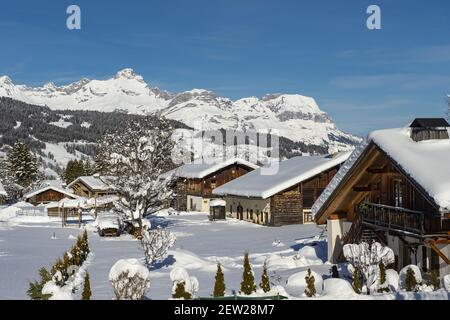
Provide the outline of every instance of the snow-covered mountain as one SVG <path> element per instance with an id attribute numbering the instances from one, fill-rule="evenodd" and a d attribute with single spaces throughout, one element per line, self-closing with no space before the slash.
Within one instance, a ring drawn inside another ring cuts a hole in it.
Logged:
<path id="1" fill-rule="evenodd" d="M 328 115 L 321 110 L 313 98 L 300 95 L 280 94 L 267 95 L 263 98 L 251 97 L 233 101 L 227 98 L 218 96 L 213 92 L 207 90 L 199 89 L 173 94 L 151 86 L 144 81 L 143 77 L 138 75 L 131 69 L 125 69 L 120 71 L 112 78 L 105 80 L 96 80 L 82 79 L 77 82 L 63 86 L 59 86 L 49 83 L 41 87 L 34 88 L 23 85 L 15 85 L 8 76 L 0 77 L 0 96 L 5 96 L 31 104 L 47 106 L 55 110 L 84 110 L 110 112 L 119 110 L 134 114 L 161 114 L 168 118 L 182 122 L 191 127 L 201 125 L 203 130 L 218 129 L 256 130 L 263 129 L 278 129 L 282 137 L 308 145 L 324 146 L 335 149 L 347 149 L 361 140 L 356 137 L 339 130 Z"/>

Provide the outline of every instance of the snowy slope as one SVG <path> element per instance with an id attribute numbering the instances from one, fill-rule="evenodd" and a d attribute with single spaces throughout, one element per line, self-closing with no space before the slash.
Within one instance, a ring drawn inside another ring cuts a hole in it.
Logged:
<path id="1" fill-rule="evenodd" d="M 124 69 L 108 80 L 96 80 L 82 79 L 77 82 L 63 86 L 56 86 L 52 83 L 47 84 L 42 87 L 32 88 L 22 85 L 16 85 L 7 77 L 0 77 L 0 96 L 4 96 L 36 105 L 46 105 L 55 110 L 71 109 L 76 110 L 93 110 L 107 112 L 122 110 L 132 114 L 152 114 L 159 113 L 170 119 L 177 120 L 191 127 L 197 127 L 201 124 L 201 130 L 226 129 L 249 130 L 272 129 L 278 129 L 281 136 L 296 142 L 302 142 L 308 145 L 327 146 L 341 150 L 348 150 L 350 146 L 360 142 L 360 139 L 339 130 L 328 115 L 320 109 L 314 99 L 306 96 L 285 94 L 267 95 L 260 99 L 255 97 L 245 98 L 234 101 L 227 98 L 218 96 L 213 92 L 201 89 L 196 89 L 176 94 L 171 94 L 148 85 L 143 78 L 130 69 Z"/>

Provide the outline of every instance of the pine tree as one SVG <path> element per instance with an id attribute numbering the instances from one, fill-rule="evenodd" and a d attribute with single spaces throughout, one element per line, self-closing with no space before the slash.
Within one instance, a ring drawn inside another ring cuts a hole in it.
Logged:
<path id="1" fill-rule="evenodd" d="M 88 238 L 87 230 L 85 229 L 81 237 L 80 248 L 80 249 L 82 253 L 82 258 L 83 262 L 86 260 L 90 252 Z"/>
<path id="2" fill-rule="evenodd" d="M 270 280 L 268 274 L 267 267 L 267 263 L 265 260 L 263 267 L 263 272 L 261 277 L 260 288 L 266 293 L 270 291 L 271 289 L 270 284 Z"/>
<path id="3" fill-rule="evenodd" d="M 217 266 L 217 271 L 215 277 L 215 282 L 213 294 L 214 297 L 224 297 L 226 288 L 224 278 L 224 274 L 221 267 L 221 265 L 218 261 Z"/>
<path id="4" fill-rule="evenodd" d="M 428 285 L 433 287 L 433 290 L 438 290 L 440 287 L 440 281 L 438 272 L 435 270 L 434 270 L 430 272 L 429 277 Z"/>
<path id="5" fill-rule="evenodd" d="M 244 258 L 243 268 L 244 268 L 243 272 L 243 276 L 241 284 L 241 288 L 240 292 L 246 295 L 249 295 L 256 291 L 256 286 L 254 281 L 254 277 L 251 266 L 249 260 L 249 254 L 250 253 L 246 252 Z"/>
<path id="6" fill-rule="evenodd" d="M 333 265 L 331 269 L 331 277 L 334 278 L 340 278 L 337 266 L 335 265 Z"/>
<path id="7" fill-rule="evenodd" d="M 40 282 L 34 281 L 36 282 L 29 283 L 29 289 L 27 290 L 27 294 L 31 299 L 32 300 L 47 300 L 53 295 L 49 294 L 43 294 L 42 291 L 43 288 L 46 283 L 52 280 L 52 276 L 50 272 L 48 272 L 45 268 L 41 268 L 39 271 L 40 278 Z"/>
<path id="8" fill-rule="evenodd" d="M 90 300 L 91 294 L 90 281 L 90 277 L 88 272 L 86 272 L 84 283 L 84 285 L 82 295 L 82 300 Z"/>
<path id="9" fill-rule="evenodd" d="M 355 292 L 359 294 L 362 292 L 362 284 L 361 273 L 359 269 L 355 268 L 353 272 L 353 277 L 352 286 Z"/>
<path id="10" fill-rule="evenodd" d="M 378 290 L 379 293 L 388 292 L 389 292 L 389 289 L 386 284 L 386 269 L 385 265 L 381 262 L 380 261 L 379 266 L 380 277 L 379 284 L 380 284 Z"/>
<path id="11" fill-rule="evenodd" d="M 311 272 L 311 268 L 307 270 L 307 275 L 305 278 L 305 279 L 307 286 L 304 292 L 306 292 L 305 293 L 307 297 L 315 297 L 316 293 L 315 284 L 315 279 Z"/>
<path id="12" fill-rule="evenodd" d="M 81 255 L 80 250 L 77 245 L 74 245 L 71 250 L 70 252 L 72 257 L 72 261 L 73 265 L 77 266 L 81 266 L 82 262 L 81 261 Z"/>
<path id="13" fill-rule="evenodd" d="M 69 161 L 63 174 L 64 181 L 68 184 L 69 184 L 79 177 L 82 176 L 87 175 L 86 173 L 85 166 L 84 162 L 81 160 L 69 160 Z"/>
<path id="14" fill-rule="evenodd" d="M 36 181 L 38 177 L 38 164 L 37 157 L 32 153 L 30 151 L 27 145 L 21 141 L 17 141 L 12 148 L 8 154 L 8 169 L 12 177 L 14 177 L 16 183 L 25 188 L 29 187 L 32 183 Z"/>
<path id="15" fill-rule="evenodd" d="M 180 281 L 176 283 L 176 287 L 174 293 L 172 294 L 172 298 L 177 299 L 181 299 L 190 300 L 192 297 L 190 293 L 185 290 L 185 283 L 184 281 Z"/>
<path id="16" fill-rule="evenodd" d="M 408 291 L 416 291 L 417 285 L 417 281 L 415 275 L 415 274 L 412 268 L 408 268 L 406 273 L 405 286 L 405 290 Z"/>
<path id="17" fill-rule="evenodd" d="M 69 268 L 72 264 L 73 265 L 72 259 L 70 258 L 68 253 L 66 252 L 63 256 L 63 271 L 64 269 L 67 275 L 67 278 L 64 280 L 66 280 L 73 274 L 69 274 Z"/>
<path id="18" fill-rule="evenodd" d="M 86 159 L 83 163 L 84 171 L 84 175 L 85 175 L 89 176 L 94 174 L 95 173 L 95 169 L 94 167 L 89 160 Z"/>

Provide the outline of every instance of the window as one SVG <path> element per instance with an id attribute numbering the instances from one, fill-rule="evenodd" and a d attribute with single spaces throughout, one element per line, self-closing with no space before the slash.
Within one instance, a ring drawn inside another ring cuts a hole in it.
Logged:
<path id="1" fill-rule="evenodd" d="M 399 207 L 403 207 L 403 184 L 401 180 L 394 180 L 393 193 L 394 206 Z"/>

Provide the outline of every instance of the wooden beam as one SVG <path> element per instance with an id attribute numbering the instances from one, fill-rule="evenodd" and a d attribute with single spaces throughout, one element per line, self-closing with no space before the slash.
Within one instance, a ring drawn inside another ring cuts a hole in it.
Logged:
<path id="1" fill-rule="evenodd" d="M 329 214 L 331 215 L 327 218 L 330 220 L 338 220 L 343 219 L 347 217 L 347 213 L 344 213 L 340 212 L 342 213 L 337 213 Z"/>
<path id="2" fill-rule="evenodd" d="M 366 171 L 371 174 L 376 174 L 389 173 L 389 168 L 386 166 L 385 166 L 381 168 L 371 167 L 367 168 Z"/>
<path id="3" fill-rule="evenodd" d="M 371 185 L 365 186 L 355 186 L 357 185 L 353 186 L 352 190 L 355 192 L 366 192 L 371 191 Z"/>
<path id="4" fill-rule="evenodd" d="M 439 255 L 440 258 L 444 260 L 449 266 L 450 264 L 450 259 L 447 257 L 445 255 L 436 245 L 436 241 L 434 240 L 429 240 L 425 241 L 425 244 L 429 246 L 435 253 Z"/>

